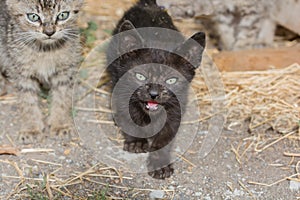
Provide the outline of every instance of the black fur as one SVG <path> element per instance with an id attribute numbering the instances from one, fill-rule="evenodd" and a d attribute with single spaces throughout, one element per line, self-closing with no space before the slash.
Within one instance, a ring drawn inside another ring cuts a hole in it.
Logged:
<path id="1" fill-rule="evenodd" d="M 113 32 L 113 34 L 116 34 L 120 32 L 120 28 L 121 26 L 124 22 L 126 20 L 130 21 L 136 28 L 145 27 L 155 27 L 166 28 L 174 30 L 178 30 L 173 23 L 172 19 L 171 18 L 164 9 L 158 6 L 157 5 L 155 0 L 141 0 L 134 6 L 127 11 L 119 22 L 117 26 Z"/>
<path id="2" fill-rule="evenodd" d="M 111 54 L 118 54 L 117 58 L 108 66 L 108 71 L 112 78 L 113 88 L 117 84 L 121 77 L 135 67 L 146 64 L 143 68 L 139 69 L 139 73 L 129 76 L 128 83 L 138 85 L 137 89 L 132 95 L 129 102 L 129 110 L 130 116 L 126 116 L 126 112 L 122 109 L 117 109 L 116 116 L 122 116 L 125 121 L 130 118 L 139 126 L 146 126 L 150 123 L 161 120 L 162 109 L 166 110 L 167 118 L 166 122 L 161 131 L 152 137 L 144 138 L 139 138 L 123 133 L 125 139 L 124 144 L 124 150 L 134 153 L 141 153 L 150 152 L 148 169 L 151 176 L 155 178 L 163 179 L 171 176 L 174 171 L 170 163 L 170 148 L 164 148 L 166 149 L 158 154 L 156 151 L 168 145 L 176 135 L 181 121 L 181 117 L 185 107 L 188 88 L 195 74 L 196 67 L 200 65 L 203 51 L 205 46 L 205 34 L 201 32 L 197 33 L 191 38 L 172 51 L 167 51 L 159 49 L 148 48 L 136 49 L 137 45 L 143 42 L 143 38 L 136 28 L 153 27 L 165 28 L 177 31 L 177 29 L 173 23 L 171 18 L 166 11 L 161 8 L 157 5 L 155 0 L 140 0 L 137 4 L 127 11 L 119 22 L 113 33 L 117 34 L 124 31 L 131 30 L 132 32 L 117 41 L 118 44 L 111 42 L 107 55 L 109 61 L 111 58 Z M 156 111 L 148 110 L 145 104 L 152 101 L 157 102 L 161 110 Z M 144 83 L 135 76 L 147 77 L 151 77 L 158 82 Z M 158 37 L 157 41 L 164 45 L 168 39 L 168 35 L 163 35 Z M 123 88 L 119 96 L 126 95 L 126 89 L 127 85 L 122 85 Z M 166 86 L 165 81 L 177 81 L 174 85 Z M 159 65 L 167 65 L 171 70 L 167 70 Z M 112 103 L 122 103 L 122 97 Z M 149 63 L 156 63 L 157 65 L 147 67 Z M 155 116 L 152 122 L 150 118 L 150 115 Z M 180 52 L 183 57 L 176 54 Z M 180 76 L 173 71 L 179 72 Z M 195 39 L 196 43 L 190 41 Z M 176 91 L 176 96 L 172 90 Z M 122 129 L 122 125 L 117 124 Z M 182 80 L 185 79 L 186 83 Z"/>

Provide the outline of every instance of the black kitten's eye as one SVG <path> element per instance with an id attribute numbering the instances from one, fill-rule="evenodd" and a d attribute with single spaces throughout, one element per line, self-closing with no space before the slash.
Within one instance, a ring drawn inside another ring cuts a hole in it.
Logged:
<path id="1" fill-rule="evenodd" d="M 141 81 L 145 81 L 147 78 L 143 75 L 139 73 L 136 73 L 136 78 Z"/>
<path id="2" fill-rule="evenodd" d="M 30 20 L 32 22 L 36 22 L 40 21 L 40 16 L 34 13 L 28 13 L 27 16 L 28 20 Z"/>
<path id="3" fill-rule="evenodd" d="M 177 82 L 178 78 L 171 78 L 167 80 L 166 79 L 166 83 L 170 85 L 175 84 Z"/>
<path id="4" fill-rule="evenodd" d="M 57 17 L 58 22 L 59 21 L 63 21 L 68 19 L 70 14 L 71 13 L 67 11 L 63 11 L 65 12 L 61 12 Z"/>

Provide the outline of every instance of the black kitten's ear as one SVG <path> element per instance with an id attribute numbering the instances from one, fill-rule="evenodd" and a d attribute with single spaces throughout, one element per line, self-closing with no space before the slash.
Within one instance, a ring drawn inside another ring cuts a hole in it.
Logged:
<path id="1" fill-rule="evenodd" d="M 188 61 L 196 68 L 200 66 L 202 58 L 203 51 L 204 51 L 206 43 L 206 38 L 205 33 L 201 32 L 199 32 L 195 34 L 190 38 L 183 43 L 175 52 L 176 53 L 182 56 Z"/>
<path id="2" fill-rule="evenodd" d="M 141 0 L 137 3 L 143 6 L 152 5 L 157 5 L 157 4 L 156 0 Z"/>
<path id="3" fill-rule="evenodd" d="M 135 29 L 135 27 L 129 20 L 125 20 L 120 26 L 119 28 L 119 32 L 122 32 L 130 30 Z"/>
<path id="4" fill-rule="evenodd" d="M 121 25 L 119 29 L 119 33 L 121 33 L 119 37 L 119 52 L 122 54 L 129 52 L 132 50 L 139 48 L 141 48 L 143 45 L 143 40 L 141 36 L 138 32 L 134 26 L 130 21 L 126 20 L 121 24 Z"/>

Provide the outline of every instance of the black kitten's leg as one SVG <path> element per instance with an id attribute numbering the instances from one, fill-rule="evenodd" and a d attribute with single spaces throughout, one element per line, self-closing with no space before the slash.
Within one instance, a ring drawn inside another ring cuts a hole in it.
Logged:
<path id="1" fill-rule="evenodd" d="M 170 154 L 167 149 L 166 152 L 165 149 L 161 152 L 151 152 L 148 159 L 148 174 L 152 177 L 158 179 L 163 179 L 168 178 L 174 173 L 174 169 L 171 163 L 170 162 Z"/>
<path id="2" fill-rule="evenodd" d="M 129 135 L 125 133 L 123 133 L 125 139 L 124 144 L 124 148 L 123 146 L 124 151 L 127 151 L 133 153 L 144 153 L 148 152 L 148 143 L 147 139 L 143 138 L 137 138 Z"/>
<path id="3" fill-rule="evenodd" d="M 162 179 L 169 178 L 174 172 L 174 168 L 173 168 L 170 160 L 171 158 L 170 152 L 172 147 L 171 143 L 170 145 L 169 143 L 172 138 L 169 134 L 160 134 L 154 138 L 150 148 L 149 151 L 150 153 L 148 159 L 148 174 L 154 178 L 158 179 Z"/>

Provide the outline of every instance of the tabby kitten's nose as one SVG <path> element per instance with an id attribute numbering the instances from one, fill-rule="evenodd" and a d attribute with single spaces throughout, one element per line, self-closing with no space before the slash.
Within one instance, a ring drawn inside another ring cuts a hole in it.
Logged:
<path id="1" fill-rule="evenodd" d="M 44 30 L 44 34 L 45 34 L 50 37 L 53 35 L 54 35 L 55 31 L 53 30 L 46 30 L 48 29 Z"/>
<path id="2" fill-rule="evenodd" d="M 55 25 L 53 23 L 49 22 L 45 22 L 43 25 L 43 33 L 50 37 L 53 35 L 54 35 L 55 31 Z"/>

